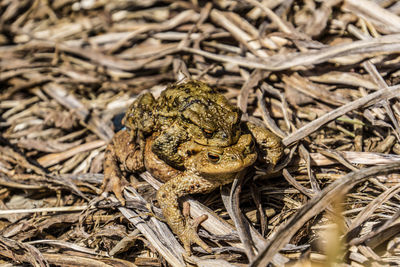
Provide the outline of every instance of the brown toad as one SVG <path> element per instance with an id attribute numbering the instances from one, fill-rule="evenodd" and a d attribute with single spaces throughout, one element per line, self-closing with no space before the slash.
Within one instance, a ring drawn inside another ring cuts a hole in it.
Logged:
<path id="1" fill-rule="evenodd" d="M 195 81 L 191 81 L 178 87 L 172 86 L 165 90 L 157 101 L 149 94 L 142 95 L 138 100 L 134 102 L 124 118 L 127 129 L 117 132 L 112 141 L 107 147 L 104 164 L 104 172 L 105 176 L 102 188 L 106 191 L 113 191 L 122 204 L 125 202 L 122 193 L 123 186 L 128 183 L 120 171 L 137 172 L 147 170 L 160 180 L 166 182 L 158 191 L 157 198 L 168 224 L 183 243 L 186 250 L 190 253 L 190 243 L 196 243 L 208 250 L 208 246 L 198 237 L 196 231 L 182 215 L 178 207 L 178 198 L 189 194 L 210 192 L 221 185 L 232 182 L 235 174 L 252 164 L 258 156 L 262 161 L 274 166 L 282 154 L 282 146 L 279 138 L 267 130 L 250 123 L 240 123 L 240 111 L 232 106 L 228 102 L 221 94 L 210 91 L 209 87 L 202 83 Z M 254 140 L 257 146 L 257 153 L 254 147 Z"/>
<path id="2" fill-rule="evenodd" d="M 257 154 L 251 134 L 242 134 L 236 144 L 225 148 L 200 145 L 192 141 L 188 141 L 179 147 L 177 152 L 186 158 L 184 164 L 185 170 L 181 171 L 174 168 L 162 161 L 152 150 L 152 146 L 157 136 L 156 134 L 146 139 L 143 162 L 139 156 L 140 150 L 133 147 L 136 145 L 126 145 L 130 139 L 130 134 L 125 130 L 117 133 L 113 139 L 115 143 L 108 145 L 106 157 L 105 168 L 105 174 L 111 173 L 115 171 L 120 172 L 116 165 L 116 159 L 120 160 L 125 160 L 123 164 L 125 170 L 134 171 L 138 168 L 147 170 L 158 179 L 166 183 L 160 187 L 157 193 L 157 200 L 168 224 L 184 245 L 186 251 L 190 254 L 190 246 L 193 242 L 199 245 L 205 250 L 210 252 L 210 248 L 197 236 L 197 228 L 189 218 L 183 216 L 179 208 L 178 199 L 183 196 L 191 194 L 202 193 L 208 193 L 221 186 L 232 182 L 238 172 L 253 164 L 257 158 Z M 128 184 L 123 177 L 123 184 Z"/>
<path id="3" fill-rule="evenodd" d="M 159 179 L 166 182 L 160 188 L 157 193 L 157 200 L 159 204 L 167 223 L 182 242 L 187 253 L 190 254 L 190 245 L 194 242 L 210 253 L 211 251 L 207 244 L 200 239 L 197 233 L 197 224 L 194 222 L 201 223 L 198 219 L 191 221 L 188 216 L 184 217 L 180 211 L 178 201 L 179 198 L 189 194 L 203 193 L 208 193 L 221 186 L 232 182 L 238 172 L 253 164 L 257 158 L 257 154 L 254 148 L 252 137 L 250 134 L 241 135 L 237 143 L 231 146 L 223 148 L 219 147 L 212 147 L 200 145 L 190 141 L 186 143 L 179 148 L 180 153 L 186 155 L 186 159 L 184 163 L 185 171 L 178 171 L 162 161 L 152 152 L 151 147 L 153 141 L 150 137 L 146 143 L 145 162 L 145 168 Z"/>
<path id="4" fill-rule="evenodd" d="M 192 80 L 181 84 L 174 84 L 170 86 L 162 92 L 159 98 L 155 99 L 151 93 L 147 93 L 140 96 L 133 103 L 126 114 L 125 119 L 125 125 L 129 130 L 134 141 L 137 140 L 140 145 L 140 149 L 144 150 L 144 140 L 154 133 L 159 133 L 152 146 L 152 151 L 161 159 L 170 165 L 179 169 L 183 169 L 183 163 L 185 159 L 180 156 L 176 152 L 180 144 L 190 140 L 203 145 L 225 147 L 237 142 L 240 134 L 240 120 L 241 114 L 238 108 L 230 104 L 226 98 L 216 90 L 201 82 Z"/>

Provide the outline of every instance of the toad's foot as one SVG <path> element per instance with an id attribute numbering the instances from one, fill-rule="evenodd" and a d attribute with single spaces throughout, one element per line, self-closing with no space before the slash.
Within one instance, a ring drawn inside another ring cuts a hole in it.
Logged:
<path id="1" fill-rule="evenodd" d="M 249 122 L 245 124 L 249 131 L 255 139 L 258 146 L 258 155 L 259 159 L 269 164 L 273 167 L 277 164 L 283 153 L 283 147 L 282 142 L 280 138 L 270 131 L 266 129 Z"/>
<path id="2" fill-rule="evenodd" d="M 180 233 L 178 235 L 179 239 L 183 242 L 184 248 L 186 252 L 190 257 L 191 253 L 191 244 L 196 244 L 200 246 L 202 248 L 209 253 L 211 253 L 212 252 L 210 247 L 199 237 L 197 233 L 199 225 L 206 220 L 207 220 L 208 216 L 204 214 L 200 216 L 193 220 L 190 218 L 189 214 L 190 206 L 188 202 L 184 202 L 183 205 L 183 210 L 182 212 L 185 219 L 185 226 L 184 230 Z"/>
<path id="3" fill-rule="evenodd" d="M 105 152 L 104 166 L 104 180 L 101 188 L 102 192 L 113 192 L 122 205 L 125 205 L 125 200 L 122 193 L 124 187 L 129 184 L 122 174 L 120 167 L 120 165 L 122 166 L 124 171 L 133 172 L 144 170 L 143 156 L 144 146 L 144 142 L 137 144 L 133 142 L 129 132 L 126 130 L 122 130 L 115 134 L 112 140 L 108 145 Z"/>
<path id="4" fill-rule="evenodd" d="M 183 244 L 185 249 L 189 255 L 191 254 L 190 249 L 190 245 L 194 243 L 199 245 L 208 252 L 212 251 L 200 238 L 197 233 L 197 229 L 200 223 L 208 217 L 204 215 L 194 220 L 189 219 L 189 207 L 184 206 L 184 211 L 181 213 L 178 202 L 178 198 L 190 194 L 210 192 L 221 184 L 213 181 L 210 181 L 202 177 L 192 173 L 186 173 L 170 180 L 160 187 L 157 193 L 157 200 L 163 212 L 163 214 L 168 224 L 172 230 L 178 237 Z"/>
<path id="5" fill-rule="evenodd" d="M 111 179 L 108 183 L 105 179 L 101 187 L 101 193 L 106 192 L 113 192 L 118 200 L 120 201 L 122 206 L 125 206 L 125 202 L 126 202 L 122 194 L 123 190 L 128 183 L 126 180 L 127 179 L 111 178 Z"/>
<path id="6" fill-rule="evenodd" d="M 115 159 L 114 150 L 112 145 L 108 145 L 105 156 L 104 167 L 104 178 L 103 183 L 101 187 L 101 192 L 113 192 L 118 200 L 119 200 L 124 207 L 125 204 L 125 200 L 122 193 L 125 186 L 129 185 L 127 181 L 123 176 Z"/>

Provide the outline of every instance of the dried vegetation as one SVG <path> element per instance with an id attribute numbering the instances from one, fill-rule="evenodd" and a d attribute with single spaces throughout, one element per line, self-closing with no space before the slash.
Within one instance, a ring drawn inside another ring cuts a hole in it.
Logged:
<path id="1" fill-rule="evenodd" d="M 270 0 L 216 1 L 56 0 L 1 0 L 0 8 L 0 263 L 28 263 L 35 266 L 181 266 L 185 264 L 232 266 L 265 266 L 269 261 L 274 264 L 321 265 L 336 262 L 342 265 L 369 266 L 400 265 L 399 234 L 400 125 L 399 81 L 400 51 L 400 2 L 393 0 L 336 0 L 318 1 Z M 245 119 L 261 122 L 282 138 L 287 150 L 274 175 L 267 175 L 265 166 L 257 166 L 242 179 L 209 195 L 189 199 L 192 215 L 208 214 L 209 218 L 203 225 L 200 236 L 214 247 L 212 256 L 205 254 L 198 247 L 191 258 L 182 256 L 183 249 L 166 226 L 148 213 L 149 206 L 158 214 L 153 191 L 161 184 L 146 173 L 136 176 L 138 184 L 126 191 L 127 207 L 119 207 L 118 203 L 99 197 L 105 146 L 119 128 L 122 115 L 137 94 L 147 89 L 157 95 L 168 83 L 175 82 L 183 77 L 199 79 L 219 88 L 244 111 Z"/>

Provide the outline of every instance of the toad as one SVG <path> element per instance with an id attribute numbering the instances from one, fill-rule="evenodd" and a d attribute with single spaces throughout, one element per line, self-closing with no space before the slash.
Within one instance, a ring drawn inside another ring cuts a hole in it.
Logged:
<path id="1" fill-rule="evenodd" d="M 169 226 L 182 242 L 187 253 L 190 254 L 190 247 L 192 243 L 196 243 L 208 252 L 211 252 L 209 246 L 198 237 L 197 230 L 198 224 L 208 218 L 204 215 L 191 221 L 188 216 L 183 216 L 179 208 L 178 199 L 189 194 L 201 193 L 202 194 L 208 193 L 221 186 L 232 182 L 238 173 L 254 163 L 257 158 L 257 154 L 254 148 L 252 137 L 249 133 L 240 136 L 238 142 L 231 146 L 223 148 L 219 147 L 209 147 L 197 144 L 191 141 L 187 142 L 179 148 L 179 152 L 185 155 L 184 171 L 178 171 L 162 161 L 152 152 L 151 145 L 154 140 L 150 139 L 146 142 L 145 159 L 145 168 L 159 179 L 166 182 L 161 186 L 157 192 L 157 201 Z"/>
<path id="2" fill-rule="evenodd" d="M 159 133 L 152 146 L 152 151 L 161 159 L 170 165 L 178 169 L 183 169 L 184 158 L 176 152 L 180 144 L 192 140 L 199 144 L 210 146 L 226 147 L 237 142 L 240 135 L 240 120 L 241 114 L 238 108 L 230 104 L 226 98 L 216 90 L 199 81 L 192 80 L 185 83 L 178 84 L 174 84 L 166 88 L 156 100 L 150 92 L 139 96 L 137 100 L 133 102 L 125 116 L 125 126 L 128 128 L 133 140 L 139 142 L 139 149 L 144 150 L 144 140 L 155 132 Z"/>
<path id="3" fill-rule="evenodd" d="M 157 199 L 168 224 L 184 245 L 187 252 L 190 253 L 190 245 L 194 242 L 210 252 L 209 248 L 198 236 L 196 230 L 191 221 L 183 216 L 179 209 L 178 199 L 184 195 L 199 193 L 207 193 L 222 185 L 232 182 L 236 174 L 254 163 L 257 158 L 272 166 L 276 164 L 280 157 L 283 150 L 280 139 L 272 133 L 265 129 L 248 122 L 240 122 L 240 111 L 231 105 L 223 95 L 214 91 L 203 83 L 196 81 L 192 81 L 179 85 L 169 86 L 156 101 L 151 94 L 144 94 L 133 103 L 125 116 L 125 124 L 127 128 L 116 133 L 106 150 L 104 165 L 104 179 L 102 187 L 102 191 L 112 191 L 124 206 L 125 201 L 122 195 L 122 188 L 128 184 L 121 171 L 138 172 L 147 170 L 154 176 L 166 183 L 157 191 Z"/>

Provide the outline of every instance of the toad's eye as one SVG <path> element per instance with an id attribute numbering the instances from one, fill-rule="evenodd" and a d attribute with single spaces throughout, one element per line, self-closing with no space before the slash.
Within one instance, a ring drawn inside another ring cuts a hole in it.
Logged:
<path id="1" fill-rule="evenodd" d="M 212 130 L 206 129 L 202 129 L 203 133 L 206 138 L 209 138 L 213 137 L 214 133 Z"/>
<path id="2" fill-rule="evenodd" d="M 208 152 L 207 155 L 209 161 L 213 163 L 218 163 L 220 161 L 221 157 L 219 154 L 211 152 Z"/>

